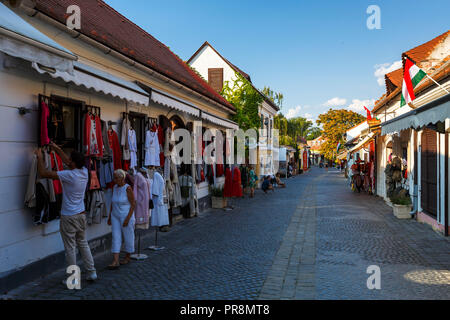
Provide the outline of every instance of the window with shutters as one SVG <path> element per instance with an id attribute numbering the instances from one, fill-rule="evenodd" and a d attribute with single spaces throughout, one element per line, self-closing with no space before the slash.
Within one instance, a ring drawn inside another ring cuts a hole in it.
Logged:
<path id="1" fill-rule="evenodd" d="M 427 128 L 422 132 L 421 155 L 421 205 L 423 210 L 427 213 L 435 217 L 437 216 L 437 139 L 436 132 Z"/>
<path id="2" fill-rule="evenodd" d="M 209 68 L 208 71 L 208 82 L 211 87 L 217 92 L 221 92 L 223 88 L 223 68 Z"/>

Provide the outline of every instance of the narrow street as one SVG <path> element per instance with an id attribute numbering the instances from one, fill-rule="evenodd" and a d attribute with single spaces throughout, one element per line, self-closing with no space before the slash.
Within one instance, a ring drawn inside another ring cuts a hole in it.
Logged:
<path id="1" fill-rule="evenodd" d="M 82 290 L 68 290 L 61 283 L 65 273 L 60 271 L 10 292 L 9 297 L 23 299 L 390 299 L 450 299 L 450 241 L 434 232 L 430 227 L 412 220 L 397 220 L 390 209 L 380 198 L 351 192 L 344 177 L 335 169 L 312 168 L 308 173 L 286 180 L 287 188 L 266 194 L 258 190 L 254 199 L 236 200 L 234 211 L 211 210 L 195 218 L 177 223 L 169 232 L 160 234 L 159 243 L 167 249 L 156 252 L 145 250 L 149 258 L 143 261 L 134 261 L 116 271 L 106 270 L 110 255 L 96 258 L 99 280 L 92 284 L 82 281 Z M 368 276 L 366 270 L 369 265 L 378 265 L 381 271 L 381 290 L 368 290 L 366 283 Z M 150 238 L 144 245 L 152 245 Z"/>

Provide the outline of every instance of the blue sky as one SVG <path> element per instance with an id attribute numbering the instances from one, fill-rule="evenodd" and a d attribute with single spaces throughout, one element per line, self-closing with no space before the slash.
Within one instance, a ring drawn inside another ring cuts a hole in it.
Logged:
<path id="1" fill-rule="evenodd" d="M 419 1 L 415 0 L 359 1 L 318 1 L 284 0 L 280 1 L 232 0 L 227 1 L 205 0 L 126 1 L 120 0 L 107 0 L 106 2 L 168 46 L 183 59 L 187 60 L 204 41 L 209 41 L 223 56 L 252 76 L 252 82 L 259 88 L 267 86 L 284 94 L 283 114 L 290 116 L 302 116 L 313 119 L 330 108 L 349 108 L 356 111 L 362 111 L 362 105 L 373 107 L 374 100 L 379 98 L 384 91 L 383 73 L 398 66 L 402 52 L 421 44 L 450 29 L 449 18 L 450 0 Z M 369 16 L 366 12 L 367 7 L 373 4 L 379 6 L 381 11 L 381 30 L 369 30 L 365 24 Z"/>

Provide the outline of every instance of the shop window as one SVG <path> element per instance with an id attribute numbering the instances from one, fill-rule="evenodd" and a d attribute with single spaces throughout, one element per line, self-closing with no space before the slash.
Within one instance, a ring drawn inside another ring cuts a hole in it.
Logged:
<path id="1" fill-rule="evenodd" d="M 50 114 L 47 125 L 48 127 L 48 136 L 50 140 L 59 145 L 64 149 L 68 151 L 73 150 L 82 151 L 82 121 L 83 111 L 85 107 L 84 102 L 81 101 L 54 95 L 47 97 L 40 95 L 39 98 L 39 105 L 43 100 L 48 106 Z M 39 125 L 39 132 L 41 129 Z"/>

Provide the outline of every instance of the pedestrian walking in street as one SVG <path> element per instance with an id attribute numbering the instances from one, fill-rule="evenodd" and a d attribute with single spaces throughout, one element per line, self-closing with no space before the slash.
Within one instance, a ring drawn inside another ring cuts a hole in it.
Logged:
<path id="1" fill-rule="evenodd" d="M 49 171 L 45 169 L 41 147 L 35 151 L 38 161 L 38 173 L 41 178 L 54 179 L 59 179 L 62 186 L 62 201 L 60 223 L 60 233 L 65 249 L 66 261 L 68 266 L 76 265 L 76 248 L 78 248 L 82 257 L 87 274 L 86 280 L 93 281 L 97 279 L 96 270 L 94 266 L 94 262 L 90 248 L 86 239 L 86 220 L 84 198 L 88 180 L 88 170 L 84 167 L 85 159 L 83 155 L 76 151 L 72 151 L 70 157 L 63 152 L 64 151 L 51 141 L 49 146 L 59 155 L 62 160 L 69 168 L 69 170 L 55 171 Z"/>
<path id="2" fill-rule="evenodd" d="M 134 246 L 135 238 L 134 233 L 135 219 L 134 212 L 136 203 L 135 200 L 133 190 L 129 185 L 125 183 L 126 172 L 120 169 L 119 169 L 114 172 L 114 180 L 115 184 L 113 190 L 110 213 L 108 221 L 108 225 L 112 225 L 112 246 L 111 251 L 113 255 L 113 262 L 107 267 L 112 270 L 118 269 L 120 265 L 124 265 L 129 263 L 131 259 L 130 256 L 134 251 Z M 119 256 L 122 243 L 124 243 L 124 249 L 126 253 L 125 258 L 119 262 Z"/>
<path id="3" fill-rule="evenodd" d="M 248 183 L 250 190 L 250 197 L 252 198 L 254 197 L 254 193 L 256 186 L 256 184 L 258 180 L 253 168 L 253 166 L 250 166 L 249 169 L 249 185 Z"/>

